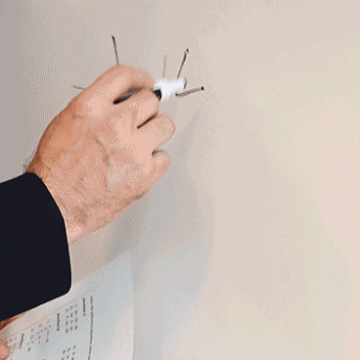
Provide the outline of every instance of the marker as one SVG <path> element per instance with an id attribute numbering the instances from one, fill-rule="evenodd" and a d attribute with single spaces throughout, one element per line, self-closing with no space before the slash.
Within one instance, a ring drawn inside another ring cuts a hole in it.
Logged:
<path id="1" fill-rule="evenodd" d="M 172 94 L 176 93 L 185 89 L 187 82 L 188 81 L 184 78 L 178 78 L 178 79 L 170 81 L 166 79 L 161 79 L 156 82 L 153 88 L 153 90 L 154 94 L 158 97 L 159 101 L 168 99 Z M 136 93 L 136 91 L 132 91 L 124 95 L 124 96 L 117 100 L 115 100 L 114 104 L 117 104 L 123 101 L 124 101 Z"/>

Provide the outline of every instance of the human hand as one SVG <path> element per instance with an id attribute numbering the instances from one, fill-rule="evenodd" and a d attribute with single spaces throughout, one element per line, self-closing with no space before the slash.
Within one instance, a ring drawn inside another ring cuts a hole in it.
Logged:
<path id="1" fill-rule="evenodd" d="M 0 339 L 0 360 L 3 360 L 7 358 L 10 354 L 10 349 L 4 341 Z M 11 323 L 16 320 L 20 317 L 24 315 L 26 312 L 19 314 L 8 319 L 4 320 L 0 322 L 0 330 L 1 330 Z"/>
<path id="2" fill-rule="evenodd" d="M 163 175 L 170 164 L 170 157 L 166 151 L 156 149 L 171 138 L 175 131 L 175 125 L 168 117 L 158 114 L 159 100 L 152 91 L 154 85 L 152 79 L 144 71 L 121 65 L 116 65 L 103 74 L 90 86 L 72 100 L 65 109 L 58 114 L 48 126 L 41 139 L 34 157 L 26 171 L 33 173 L 42 179 L 58 206 L 64 218 L 68 242 L 72 243 L 87 234 L 111 222 L 122 213 L 133 203 L 147 193 Z M 115 101 L 131 90 L 140 90 L 128 99 L 115 105 Z"/>

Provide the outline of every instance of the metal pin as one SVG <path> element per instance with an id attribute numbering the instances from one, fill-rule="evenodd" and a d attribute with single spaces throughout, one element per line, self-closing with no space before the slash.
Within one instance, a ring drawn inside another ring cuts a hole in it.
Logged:
<path id="1" fill-rule="evenodd" d="M 179 97 L 187 96 L 188 95 L 192 93 L 200 91 L 205 90 L 204 87 L 202 87 L 198 88 L 192 89 L 182 93 L 176 93 L 175 95 Z"/>
<path id="2" fill-rule="evenodd" d="M 196 92 L 200 91 L 205 90 L 204 87 L 199 87 L 201 88 L 197 88 L 186 91 L 182 93 L 176 93 L 174 94 L 178 97 L 183 97 Z M 179 78 L 184 64 L 188 53 L 190 53 L 189 52 L 188 48 L 184 53 L 184 57 L 181 64 L 177 78 Z M 114 46 L 115 54 L 117 65 L 119 65 L 118 53 L 117 50 L 116 41 L 114 36 L 112 36 L 112 38 Z M 166 64 L 166 54 L 164 57 L 164 63 L 163 78 L 165 78 Z M 75 89 L 85 90 L 84 88 L 77 86 L 72 85 Z M 184 89 L 185 89 L 187 84 L 187 80 L 185 78 L 185 82 Z"/>
<path id="3" fill-rule="evenodd" d="M 184 53 L 184 57 L 182 61 L 182 64 L 181 64 L 179 72 L 177 78 L 179 78 L 181 73 L 182 68 L 186 59 L 187 53 L 189 53 L 189 51 L 187 48 L 186 51 Z"/>
<path id="4" fill-rule="evenodd" d="M 117 49 L 116 40 L 114 36 L 112 36 L 113 43 L 115 52 L 115 54 L 117 65 L 119 65 L 119 62 Z M 74 88 L 82 90 L 86 90 L 84 88 L 77 86 L 72 85 Z"/>
<path id="5" fill-rule="evenodd" d="M 165 78 L 166 63 L 166 54 L 164 57 L 164 67 L 163 74 L 163 78 Z"/>
<path id="6" fill-rule="evenodd" d="M 112 38 L 114 46 L 115 53 L 117 65 L 119 65 L 118 53 L 117 50 L 116 41 L 114 36 L 112 36 Z"/>
<path id="7" fill-rule="evenodd" d="M 86 90 L 84 88 L 72 85 L 72 86 L 77 89 Z"/>

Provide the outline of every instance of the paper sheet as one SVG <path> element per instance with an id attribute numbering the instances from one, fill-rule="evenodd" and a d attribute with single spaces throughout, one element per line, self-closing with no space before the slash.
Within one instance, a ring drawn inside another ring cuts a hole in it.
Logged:
<path id="1" fill-rule="evenodd" d="M 128 360 L 132 359 L 134 346 L 133 295 L 133 290 L 130 265 L 130 255 L 128 250 L 78 283 L 73 285 L 68 294 L 33 309 L 1 331 L 0 338 L 6 341 L 11 350 L 11 354 L 7 360 L 102 360 Z"/>

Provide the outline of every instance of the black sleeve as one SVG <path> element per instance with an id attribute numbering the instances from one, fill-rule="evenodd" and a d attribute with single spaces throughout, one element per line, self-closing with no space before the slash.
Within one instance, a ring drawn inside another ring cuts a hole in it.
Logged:
<path id="1" fill-rule="evenodd" d="M 63 295 L 70 291 L 71 284 L 71 272 L 69 251 L 64 220 L 60 211 L 51 194 L 41 179 L 32 173 L 27 173 L 0 184 L 0 321 L 4 320 L 38 306 Z"/>

